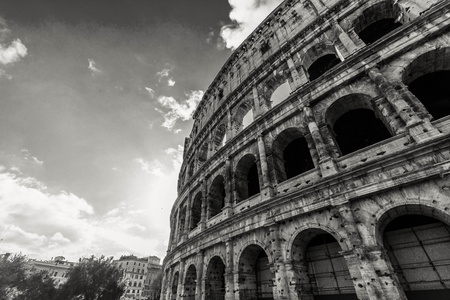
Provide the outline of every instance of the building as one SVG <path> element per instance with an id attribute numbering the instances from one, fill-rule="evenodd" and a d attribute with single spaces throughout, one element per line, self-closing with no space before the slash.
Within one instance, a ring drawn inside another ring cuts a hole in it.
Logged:
<path id="1" fill-rule="evenodd" d="M 161 292 L 162 274 L 162 266 L 160 262 L 160 258 L 153 256 L 149 256 L 148 259 L 147 271 L 146 278 L 144 284 L 144 295 L 145 299 L 150 300 L 159 300 Z"/>
<path id="2" fill-rule="evenodd" d="M 207 299 L 293 299 L 323 300 L 366 299 L 450 299 L 450 285 L 450 2 L 445 0 L 286 0 L 278 6 L 232 54 L 209 86 L 195 112 L 192 132 L 185 142 L 183 161 L 179 177 L 178 192 L 170 217 L 171 231 L 167 256 L 164 261 L 164 275 L 161 299 Z"/>
<path id="3" fill-rule="evenodd" d="M 126 288 L 122 298 L 120 299 L 129 299 L 146 300 L 153 296 L 155 287 L 152 279 L 156 279 L 157 269 L 160 273 L 163 266 L 159 265 L 160 261 L 159 257 L 153 256 L 139 258 L 133 255 L 128 255 L 126 256 L 121 256 L 119 260 L 115 260 L 114 262 L 117 267 L 123 271 L 123 278 L 126 284 Z M 160 287 L 158 287 L 159 291 Z"/>
<path id="4" fill-rule="evenodd" d="M 46 271 L 51 276 L 54 281 L 56 288 L 61 286 L 68 280 L 67 274 L 70 268 L 76 265 L 77 263 L 66 261 L 63 256 L 58 256 L 53 258 L 49 261 L 42 261 L 33 259 L 28 261 L 28 265 L 34 268 L 38 271 Z"/>

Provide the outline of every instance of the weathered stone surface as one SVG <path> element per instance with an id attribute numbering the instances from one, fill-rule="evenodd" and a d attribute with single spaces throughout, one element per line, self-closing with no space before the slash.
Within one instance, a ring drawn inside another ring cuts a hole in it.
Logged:
<path id="1" fill-rule="evenodd" d="M 450 116 L 433 116 L 433 100 L 419 98 L 409 88 L 413 81 L 438 71 L 450 81 L 450 31 L 450 2 L 442 0 L 355 1 L 345 0 L 285 0 L 235 51 L 211 84 L 195 113 L 193 130 L 186 140 L 177 196 L 171 215 L 171 232 L 167 256 L 164 262 L 164 284 L 161 300 L 313 299 L 332 294 L 334 299 L 403 299 L 419 290 L 414 297 L 442 297 L 450 287 L 450 154 Z M 272 107 L 272 93 L 287 80 L 292 94 Z M 243 117 L 252 110 L 254 121 L 244 128 Z M 447 97 L 442 108 L 445 114 L 450 115 L 450 101 Z M 379 134 L 384 129 L 388 137 Z"/>

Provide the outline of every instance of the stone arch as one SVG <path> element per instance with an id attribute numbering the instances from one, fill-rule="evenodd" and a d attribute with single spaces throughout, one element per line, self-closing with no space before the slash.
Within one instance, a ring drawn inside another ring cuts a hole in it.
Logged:
<path id="1" fill-rule="evenodd" d="M 235 201 L 239 202 L 259 193 L 260 193 L 260 184 L 259 175 L 256 158 L 253 154 L 249 153 L 242 157 L 237 164 L 234 174 L 235 186 L 237 199 Z"/>
<path id="2" fill-rule="evenodd" d="M 406 214 L 419 215 L 423 215 L 428 217 L 432 217 L 450 226 L 450 215 L 444 210 L 438 207 L 425 203 L 419 199 L 408 199 L 408 203 L 404 202 L 397 202 L 386 205 L 381 209 L 377 211 L 374 217 L 374 221 L 377 226 L 373 226 L 372 233 L 376 240 L 379 245 L 383 245 L 382 233 L 388 224 L 393 220 L 398 217 Z"/>
<path id="3" fill-rule="evenodd" d="M 394 272 L 398 278 L 408 299 L 424 299 L 431 298 L 439 300 L 448 299 L 450 284 L 450 242 L 450 228 L 449 215 L 440 210 L 427 205 L 417 204 L 408 204 L 393 207 L 385 211 L 379 218 L 379 223 L 377 227 L 377 242 L 382 244 Z"/>
<path id="4" fill-rule="evenodd" d="M 351 250 L 352 247 L 346 243 L 346 237 L 341 234 L 336 230 L 332 227 L 312 222 L 308 222 L 308 223 L 298 228 L 292 235 L 287 244 L 287 249 L 293 249 L 295 240 L 300 236 L 306 234 L 312 239 L 315 235 L 314 233 L 319 233 L 321 232 L 329 234 L 338 242 L 342 250 L 345 251 Z M 292 256 L 294 251 L 291 250 L 286 254 L 287 260 L 291 260 L 296 261 Z M 305 239 L 309 242 L 307 238 Z"/>
<path id="5" fill-rule="evenodd" d="M 190 227 L 189 229 L 191 230 L 197 227 L 201 220 L 202 208 L 202 201 L 203 197 L 202 196 L 202 192 L 198 192 L 195 196 L 193 202 L 192 201 L 191 214 L 191 218 Z"/>
<path id="6" fill-rule="evenodd" d="M 225 300 L 225 269 L 226 267 L 223 258 L 216 255 L 211 257 L 208 262 L 205 273 L 205 299 Z"/>
<path id="7" fill-rule="evenodd" d="M 284 98 L 277 97 L 273 97 L 274 95 L 276 96 L 278 91 L 287 85 L 290 94 L 291 90 L 288 82 L 293 80 L 286 62 L 273 71 L 273 73 L 261 84 L 261 88 L 258 92 L 259 96 L 263 97 L 267 103 L 269 107 L 273 107 L 281 102 L 289 96 L 284 93 L 277 96 L 284 96 Z"/>
<path id="8" fill-rule="evenodd" d="M 244 123 L 243 125 L 244 118 L 247 114 L 248 113 L 253 111 L 253 101 L 248 96 L 237 108 L 235 111 L 233 118 L 233 125 L 235 133 L 238 133 L 244 129 Z"/>
<path id="9" fill-rule="evenodd" d="M 314 164 L 308 145 L 299 128 L 295 127 L 291 127 L 284 130 L 280 133 L 277 136 L 274 140 L 272 146 L 272 155 L 274 163 L 275 172 L 278 183 L 284 181 L 300 174 L 314 168 Z"/>
<path id="10" fill-rule="evenodd" d="M 274 278 L 274 274 L 270 268 L 271 262 L 269 255 L 264 249 L 264 246 L 252 242 L 242 249 L 238 257 L 238 281 L 239 299 L 273 299 L 273 291 L 272 287 Z"/>
<path id="11" fill-rule="evenodd" d="M 225 185 L 225 178 L 221 175 L 216 176 L 211 184 L 208 195 L 207 202 L 207 217 L 208 219 L 215 216 L 215 215 L 219 214 L 225 205 L 225 198 L 226 194 Z"/>
<path id="12" fill-rule="evenodd" d="M 214 151 L 216 151 L 220 149 L 224 144 L 224 141 L 226 141 L 226 135 L 227 127 L 225 123 L 220 123 L 216 128 L 213 135 L 213 143 Z"/>
<path id="13" fill-rule="evenodd" d="M 171 293 L 170 299 L 172 300 L 176 300 L 177 298 L 177 291 L 178 287 L 179 279 L 180 274 L 179 271 L 175 271 L 175 272 L 172 277 L 171 288 Z"/>
<path id="14" fill-rule="evenodd" d="M 342 238 L 336 232 L 325 226 L 321 226 L 317 224 L 313 224 L 307 228 L 303 228 L 294 235 L 290 242 L 289 255 L 292 260 L 292 265 L 294 274 L 296 289 L 299 295 L 303 299 L 322 299 L 323 295 L 335 299 L 357 299 L 356 293 L 350 271 L 342 254 L 342 251 L 348 250 L 347 246 L 342 242 Z"/>
<path id="15" fill-rule="evenodd" d="M 449 56 L 450 46 L 443 48 L 439 48 L 423 53 L 417 57 L 407 65 L 402 74 L 402 82 L 409 87 L 410 92 L 416 96 L 434 118 L 438 119 L 445 116 L 450 115 L 450 88 L 448 83 L 450 80 L 450 54 Z"/>
<path id="16" fill-rule="evenodd" d="M 328 107 L 325 114 L 325 121 L 330 130 L 333 134 L 336 143 L 339 147 L 342 155 L 348 154 L 381 141 L 390 137 L 392 134 L 386 125 L 378 118 L 376 112 L 373 108 L 370 96 L 363 94 L 350 94 L 340 98 Z"/>
<path id="17" fill-rule="evenodd" d="M 398 5 L 394 5 L 393 1 L 381 1 L 365 9 L 353 22 L 353 27 L 355 32 L 366 44 L 370 44 L 374 42 L 403 24 L 397 21 L 400 15 L 400 10 Z"/>
<path id="18" fill-rule="evenodd" d="M 195 300 L 196 290 L 196 283 L 198 279 L 197 276 L 197 270 L 194 264 L 190 264 L 186 271 L 184 282 L 184 292 L 183 299 L 190 300 Z"/>
<path id="19" fill-rule="evenodd" d="M 334 46 L 331 41 L 324 41 L 314 45 L 308 49 L 302 58 L 304 68 L 305 68 L 309 78 L 311 81 L 316 79 L 325 73 L 334 66 L 341 62 Z"/>

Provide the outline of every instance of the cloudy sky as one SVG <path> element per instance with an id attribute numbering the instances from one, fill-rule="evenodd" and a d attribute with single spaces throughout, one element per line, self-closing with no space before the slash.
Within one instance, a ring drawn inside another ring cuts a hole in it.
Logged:
<path id="1" fill-rule="evenodd" d="M 189 135 L 192 124 L 191 115 L 206 89 L 232 51 L 282 0 L 34 0 L 0 0 L 0 253 L 20 252 L 34 258 L 45 260 L 60 254 L 71 260 L 91 254 L 119 255 L 125 254 L 165 256 L 169 234 L 169 213 L 176 196 L 176 186 L 185 137 Z"/>

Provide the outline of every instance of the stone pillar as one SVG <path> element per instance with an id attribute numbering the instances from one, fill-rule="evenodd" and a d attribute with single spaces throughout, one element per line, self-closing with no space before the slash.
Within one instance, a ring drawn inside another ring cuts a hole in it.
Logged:
<path id="1" fill-rule="evenodd" d="M 281 239 L 279 233 L 279 224 L 275 224 L 269 227 L 269 235 L 268 239 L 272 241 L 271 246 L 271 251 L 273 260 L 271 269 L 274 275 L 273 282 L 273 292 L 274 300 L 290 300 L 289 293 L 289 285 L 287 276 L 286 269 L 284 262 L 283 251 L 281 243 Z"/>
<path id="2" fill-rule="evenodd" d="M 300 82 L 305 83 L 309 82 L 309 77 L 304 68 L 303 62 L 301 57 L 300 53 L 297 52 L 296 54 L 300 62 L 299 63 L 299 68 L 295 70 L 297 70 L 300 78 Z"/>
<path id="3" fill-rule="evenodd" d="M 207 214 L 207 210 L 209 206 L 207 203 L 207 190 L 208 192 L 207 185 L 207 178 L 205 178 L 202 183 L 203 183 L 202 198 L 201 213 L 200 226 L 200 230 L 203 231 L 206 227 Z"/>
<path id="4" fill-rule="evenodd" d="M 253 116 L 255 120 L 260 116 L 266 112 L 267 110 L 265 107 L 264 103 L 261 103 L 261 100 L 258 91 L 256 83 L 255 83 L 252 88 L 252 92 L 254 107 Z"/>
<path id="5" fill-rule="evenodd" d="M 306 266 L 303 259 L 298 261 L 287 261 L 285 264 L 286 268 L 286 272 L 289 280 L 289 290 L 290 300 L 314 300 L 313 296 L 311 293 L 311 287 L 309 281 L 307 264 Z"/>
<path id="6" fill-rule="evenodd" d="M 231 165 L 231 161 L 229 157 L 227 157 L 225 165 L 225 178 L 224 182 L 225 186 L 225 204 L 223 209 L 222 210 L 225 218 L 228 218 L 232 216 L 233 205 L 233 199 L 232 194 L 233 196 L 232 183 L 232 177 L 231 172 L 232 174 Z"/>
<path id="7" fill-rule="evenodd" d="M 186 213 L 184 229 L 182 235 L 182 241 L 188 240 L 187 239 L 187 237 L 190 230 L 191 219 L 192 205 L 193 200 L 192 197 L 190 190 L 188 194 L 188 199 L 186 207 Z"/>
<path id="8" fill-rule="evenodd" d="M 197 270 L 196 287 L 195 300 L 201 300 L 205 292 L 202 288 L 203 275 L 204 257 L 204 250 L 200 250 L 197 255 Z"/>
<path id="9" fill-rule="evenodd" d="M 234 254 L 233 241 L 232 239 L 228 239 L 225 243 L 226 254 L 225 271 L 225 300 L 234 300 L 236 295 L 234 281 L 234 271 L 233 273 L 234 260 L 233 256 Z"/>
<path id="10" fill-rule="evenodd" d="M 266 154 L 264 140 L 262 135 L 258 135 L 258 146 L 260 162 L 261 171 L 262 179 L 262 188 L 261 193 L 262 199 L 267 199 L 273 196 L 273 188 L 271 183 L 269 171 L 268 167 Z"/>
<path id="11" fill-rule="evenodd" d="M 350 37 L 341 27 L 337 22 L 337 21 L 333 19 L 329 22 L 331 23 L 331 27 L 333 31 L 336 35 L 340 41 L 342 43 L 349 53 L 352 53 L 358 50 L 359 48 Z"/>
<path id="12" fill-rule="evenodd" d="M 333 159 L 329 155 L 322 137 L 310 107 L 305 106 L 303 109 L 305 116 L 305 120 L 307 124 L 310 133 L 316 147 L 319 159 L 319 164 L 321 172 L 323 177 L 326 177 L 337 173 L 337 168 Z"/>
<path id="13" fill-rule="evenodd" d="M 173 268 L 169 268 L 171 269 L 168 272 L 168 276 L 169 276 L 167 280 L 166 279 L 166 284 L 165 299 L 163 300 L 171 300 L 172 289 L 173 275 Z"/>
<path id="14" fill-rule="evenodd" d="M 177 289 L 177 293 L 176 300 L 182 300 L 183 298 L 184 293 L 185 289 L 184 284 L 183 278 L 184 280 L 184 264 L 185 264 L 183 260 L 180 260 L 180 264 L 179 262 L 180 267 L 178 283 Z"/>
<path id="15" fill-rule="evenodd" d="M 353 249 L 343 253 L 349 267 L 352 277 L 360 277 L 361 281 L 357 284 L 355 284 L 355 289 L 360 299 L 367 297 L 371 300 L 376 300 L 391 299 L 386 293 L 385 280 L 383 283 L 374 266 L 374 263 L 377 259 L 367 246 L 363 244 L 360 233 L 356 225 L 350 205 L 343 205 L 337 208 L 342 221 L 341 225 L 345 230 L 350 243 Z M 391 288 L 395 289 L 395 291 L 389 291 L 389 294 L 394 294 L 398 295 L 395 299 L 407 300 L 402 290 L 400 285 L 396 282 L 397 285 L 391 284 Z"/>
<path id="16" fill-rule="evenodd" d="M 380 91 L 385 97 L 390 104 L 405 123 L 409 133 L 414 140 L 418 143 L 425 142 L 438 136 L 442 135 L 427 119 L 420 119 L 417 115 L 402 97 L 400 93 L 392 86 L 376 67 L 371 67 L 367 72 L 370 78 L 376 85 Z"/>
<path id="17" fill-rule="evenodd" d="M 227 134 L 226 132 L 227 137 L 227 141 L 231 140 L 234 136 L 233 124 L 232 119 L 231 109 L 228 105 L 227 108 Z"/>
<path id="18" fill-rule="evenodd" d="M 292 91 L 295 91 L 297 89 L 307 81 L 302 81 L 303 78 L 301 78 L 299 73 L 296 68 L 293 60 L 292 57 L 288 56 L 286 60 L 292 79 L 292 83 L 290 87 Z"/>

